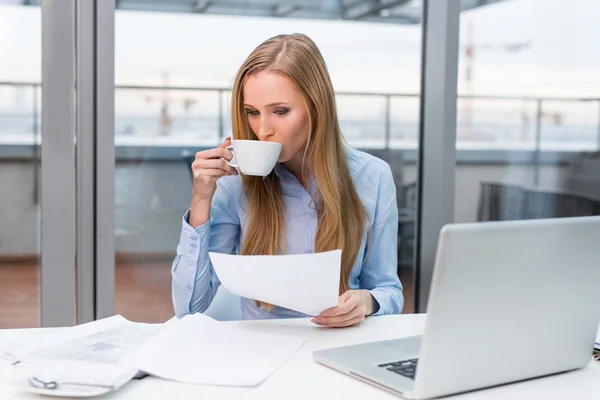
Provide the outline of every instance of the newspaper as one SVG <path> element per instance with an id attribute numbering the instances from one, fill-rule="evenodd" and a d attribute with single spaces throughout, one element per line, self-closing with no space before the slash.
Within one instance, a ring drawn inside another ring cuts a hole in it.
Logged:
<path id="1" fill-rule="evenodd" d="M 119 315 L 80 325 L 24 340 L 11 343 L 0 349 L 0 358 L 4 358 L 15 362 L 39 365 L 59 360 L 82 361 L 97 363 L 107 363 L 116 364 L 125 359 L 130 353 L 160 332 L 165 324 L 153 324 L 132 322 Z"/>

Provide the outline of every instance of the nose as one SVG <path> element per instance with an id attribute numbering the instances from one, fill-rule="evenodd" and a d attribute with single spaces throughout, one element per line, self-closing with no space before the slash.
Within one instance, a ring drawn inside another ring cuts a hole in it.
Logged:
<path id="1" fill-rule="evenodd" d="M 262 117 L 260 123 L 259 130 L 258 128 L 257 136 L 260 140 L 265 141 L 269 139 L 270 137 L 274 136 L 275 132 L 274 128 L 270 122 L 268 118 Z"/>

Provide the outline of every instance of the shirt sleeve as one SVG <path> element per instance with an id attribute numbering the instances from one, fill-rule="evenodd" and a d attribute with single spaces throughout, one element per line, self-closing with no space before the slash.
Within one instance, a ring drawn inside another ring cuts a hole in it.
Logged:
<path id="1" fill-rule="evenodd" d="M 225 253 L 230 254 L 239 246 L 240 225 L 236 203 L 239 199 L 239 194 L 232 193 L 230 181 L 226 183 L 227 178 L 222 178 L 217 181 L 217 188 L 211 204 L 210 217 L 209 221 L 195 228 L 189 225 L 189 209 L 183 217 L 181 233 L 176 256 L 173 262 L 171 271 L 172 279 L 172 299 L 175 313 L 178 319 L 187 314 L 205 311 L 211 303 L 221 283 L 215 273 L 207 252 Z"/>
<path id="2" fill-rule="evenodd" d="M 398 214 L 395 185 L 392 173 L 388 165 L 382 174 L 378 188 L 377 199 L 372 227 L 367 244 L 367 255 L 363 263 L 359 279 L 361 288 L 368 290 L 376 301 L 374 315 L 398 314 L 403 310 L 404 301 L 402 286 L 397 273 L 397 256 Z"/>

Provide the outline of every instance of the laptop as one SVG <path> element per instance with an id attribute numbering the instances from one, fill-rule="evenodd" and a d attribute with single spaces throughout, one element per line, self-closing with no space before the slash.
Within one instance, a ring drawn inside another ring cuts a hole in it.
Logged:
<path id="1" fill-rule="evenodd" d="M 419 336 L 313 351 L 313 360 L 408 399 L 424 399 L 465 392 L 582 368 L 590 363 L 600 316 L 600 217 L 578 217 L 571 218 L 452 224 L 445 226 L 440 232 L 424 332 Z"/>

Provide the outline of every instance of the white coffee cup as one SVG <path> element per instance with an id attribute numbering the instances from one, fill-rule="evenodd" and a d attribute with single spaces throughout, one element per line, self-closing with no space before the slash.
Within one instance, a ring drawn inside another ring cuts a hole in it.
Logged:
<path id="1" fill-rule="evenodd" d="M 241 174 L 259 176 L 265 177 L 272 171 L 280 155 L 282 147 L 281 143 L 272 142 L 268 142 L 257 140 L 232 140 L 232 144 L 226 148 L 233 153 L 236 163 L 227 161 L 229 165 L 240 170 Z"/>

